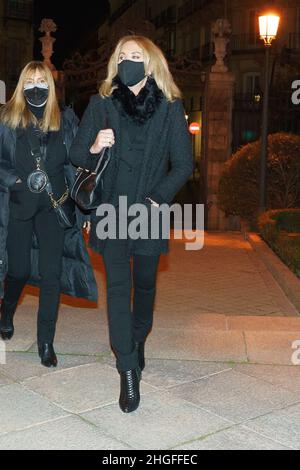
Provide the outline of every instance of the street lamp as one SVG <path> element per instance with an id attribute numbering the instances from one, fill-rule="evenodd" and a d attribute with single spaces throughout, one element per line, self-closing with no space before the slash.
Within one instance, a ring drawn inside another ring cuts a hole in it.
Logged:
<path id="1" fill-rule="evenodd" d="M 276 39 L 279 24 L 280 18 L 279 16 L 271 14 L 267 14 L 269 15 L 260 16 L 259 18 L 259 22 L 260 38 L 264 40 L 266 46 L 270 46 L 273 40 Z"/>
<path id="2" fill-rule="evenodd" d="M 260 193 L 259 212 L 261 213 L 265 211 L 267 207 L 267 159 L 268 137 L 268 115 L 269 93 L 269 74 L 270 52 L 270 48 L 273 40 L 276 39 L 280 18 L 278 15 L 270 13 L 259 17 L 259 25 L 260 37 L 264 42 L 266 51 L 265 56 L 265 80 L 264 93 L 263 106 L 261 148 L 261 160 L 260 183 Z"/>

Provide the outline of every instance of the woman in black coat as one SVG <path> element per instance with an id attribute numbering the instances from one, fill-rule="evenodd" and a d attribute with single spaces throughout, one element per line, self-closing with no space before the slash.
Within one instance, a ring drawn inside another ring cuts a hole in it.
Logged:
<path id="1" fill-rule="evenodd" d="M 53 207 L 54 199 L 57 203 L 64 193 L 64 199 L 68 199 L 68 188 L 73 184 L 76 171 L 69 160 L 68 153 L 78 128 L 76 116 L 71 109 L 60 110 L 56 98 L 54 81 L 50 69 L 41 62 L 31 62 L 22 71 L 18 85 L 12 98 L 1 110 L 0 131 L 0 295 L 3 299 L 1 303 L 0 334 L 3 340 L 10 340 L 14 333 L 13 319 L 21 293 L 27 283 L 40 286 L 37 340 L 42 365 L 49 367 L 57 365 L 57 358 L 53 346 L 60 296 L 60 292 L 97 301 L 97 287 L 81 231 L 84 217 L 76 207 L 77 223 L 69 228 L 62 228 Z M 38 171 L 39 166 L 47 172 L 51 186 L 43 186 L 42 172 Z M 32 152 L 36 154 L 37 160 L 33 157 Z M 51 198 L 47 191 L 53 192 Z"/>
<path id="2" fill-rule="evenodd" d="M 169 205 L 176 194 L 192 174 L 192 148 L 180 92 L 173 79 L 162 51 L 148 38 L 141 36 L 126 36 L 119 41 L 109 61 L 107 78 L 101 86 L 99 95 L 93 96 L 83 118 L 71 149 L 70 157 L 75 166 L 92 168 L 102 150 L 107 146 L 112 156 L 104 176 L 101 205 L 91 215 L 90 247 L 103 256 L 107 277 L 107 292 L 109 327 L 111 343 L 116 356 L 116 366 L 120 375 L 121 388 L 119 402 L 121 410 L 126 413 L 136 410 L 140 402 L 139 383 L 144 365 L 144 348 L 146 337 L 152 328 L 157 269 L 161 253 L 168 253 L 168 239 L 164 239 L 160 230 L 158 239 L 132 235 L 115 236 L 111 218 L 104 217 L 107 203 L 116 209 L 117 218 L 128 213 L 124 208 L 124 197 L 128 207 L 136 203 L 142 204 L 147 213 L 141 219 L 141 229 L 145 229 L 161 204 Z M 132 273 L 134 291 L 133 312 L 131 306 Z M 131 273 L 130 260 L 133 256 L 133 272 Z M 110 233 L 105 235 L 106 222 Z"/>

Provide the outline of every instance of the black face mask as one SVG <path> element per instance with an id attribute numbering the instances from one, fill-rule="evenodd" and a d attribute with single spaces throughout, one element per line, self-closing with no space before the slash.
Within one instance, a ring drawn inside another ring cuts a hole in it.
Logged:
<path id="1" fill-rule="evenodd" d="M 37 107 L 41 107 L 46 104 L 49 94 L 49 89 L 43 86 L 43 87 L 36 85 L 35 87 L 29 88 L 24 89 L 24 95 L 26 99 L 27 102 L 31 105 Z"/>
<path id="2" fill-rule="evenodd" d="M 118 74 L 120 79 L 124 85 L 129 86 L 133 86 L 137 84 L 142 81 L 145 76 L 145 69 L 144 62 L 138 62 L 130 60 L 123 60 L 118 66 Z"/>

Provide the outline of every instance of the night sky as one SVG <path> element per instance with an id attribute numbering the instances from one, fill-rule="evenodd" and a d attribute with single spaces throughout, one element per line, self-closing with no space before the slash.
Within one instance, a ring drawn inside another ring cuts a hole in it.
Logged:
<path id="1" fill-rule="evenodd" d="M 43 35 L 38 31 L 42 18 L 52 18 L 58 27 L 58 31 L 52 34 L 56 39 L 54 46 L 54 53 L 52 57 L 52 61 L 57 68 L 61 68 L 64 59 L 69 57 L 72 51 L 87 48 L 91 45 L 97 48 L 97 43 L 95 35 L 97 28 L 107 16 L 109 12 L 109 0 L 86 0 L 83 2 L 79 2 L 63 0 L 35 0 L 34 14 L 35 34 L 36 38 L 34 52 L 34 58 L 38 60 L 42 58 L 41 53 L 41 42 L 37 39 Z"/>

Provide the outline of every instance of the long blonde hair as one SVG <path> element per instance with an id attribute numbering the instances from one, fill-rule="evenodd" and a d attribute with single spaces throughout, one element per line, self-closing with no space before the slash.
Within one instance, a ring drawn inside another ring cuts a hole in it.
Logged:
<path id="1" fill-rule="evenodd" d="M 168 101 L 174 101 L 175 98 L 182 98 L 181 92 L 175 83 L 166 59 L 161 49 L 148 38 L 144 36 L 136 35 L 128 35 L 121 38 L 118 42 L 113 53 L 110 58 L 108 65 L 108 73 L 106 78 L 102 83 L 100 87 L 99 92 L 102 97 L 109 97 L 117 86 L 113 86 L 112 82 L 114 78 L 118 73 L 118 59 L 123 46 L 128 41 L 135 41 L 142 50 L 144 54 L 145 71 L 146 75 L 151 73 L 160 89 L 161 89 Z"/>
<path id="2" fill-rule="evenodd" d="M 61 115 L 56 96 L 55 85 L 51 70 L 43 63 L 39 61 L 32 61 L 25 66 L 22 71 L 15 91 L 11 99 L 1 108 L 0 115 L 0 121 L 15 130 L 18 127 L 26 128 L 32 123 L 35 125 L 39 125 L 44 132 L 51 131 L 55 131 L 59 130 L 60 126 Z M 49 94 L 44 113 L 43 119 L 39 123 L 35 116 L 29 111 L 23 91 L 25 82 L 27 78 L 31 76 L 38 70 L 42 76 L 46 81 L 49 86 Z"/>

